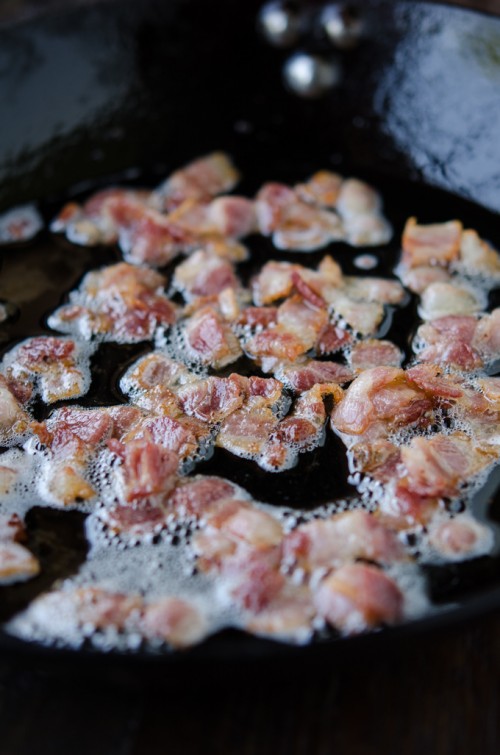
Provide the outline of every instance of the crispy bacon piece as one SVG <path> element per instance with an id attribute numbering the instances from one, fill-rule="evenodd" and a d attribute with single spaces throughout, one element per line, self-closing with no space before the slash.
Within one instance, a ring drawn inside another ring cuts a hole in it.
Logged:
<path id="1" fill-rule="evenodd" d="M 336 362 L 311 360 L 306 360 L 305 362 L 296 364 L 285 364 L 279 365 L 275 372 L 276 376 L 288 387 L 299 393 L 310 390 L 314 386 L 321 383 L 335 383 L 342 385 L 352 380 L 354 376 L 351 370 L 346 366 Z"/>
<path id="2" fill-rule="evenodd" d="M 403 249 L 402 262 L 408 269 L 424 265 L 438 265 L 446 268 L 449 263 L 457 259 L 459 255 L 463 227 L 459 221 L 450 221 L 445 223 L 428 225 L 418 225 L 416 218 L 409 218 L 403 231 L 402 244 Z"/>
<path id="3" fill-rule="evenodd" d="M 194 314 L 186 321 L 184 330 L 188 354 L 193 360 L 218 369 L 237 360 L 242 354 L 239 342 L 229 326 L 214 308 L 210 306 L 205 306 Z"/>
<path id="4" fill-rule="evenodd" d="M 163 292 L 165 278 L 154 271 L 123 263 L 119 263 L 85 275 L 79 290 L 70 293 L 70 303 L 59 308 L 49 319 L 50 326 L 65 331 L 75 331 L 87 341 L 95 335 L 105 340 L 133 343 L 151 339 L 157 327 L 171 325 L 176 319 L 175 309 Z"/>
<path id="5" fill-rule="evenodd" d="M 341 175 L 325 170 L 322 170 L 315 173 L 307 182 L 299 184 L 295 186 L 295 191 L 301 199 L 314 205 L 326 208 L 334 209 L 336 205 L 343 180 Z"/>
<path id="6" fill-rule="evenodd" d="M 428 423 L 433 406 L 433 402 L 422 389 L 411 383 L 403 370 L 392 367 L 377 367 L 363 371 L 346 391 L 342 400 L 334 408 L 332 414 L 332 426 L 339 433 L 347 445 L 351 445 L 361 437 L 372 440 L 386 436 L 390 431 L 401 427 Z"/>
<path id="7" fill-rule="evenodd" d="M 315 606 L 319 614 L 325 618 L 327 622 L 345 634 L 357 634 L 382 624 L 394 624 L 403 617 L 403 595 L 395 582 L 381 570 L 369 565 L 357 563 L 355 564 L 346 564 L 322 581 L 314 596 Z"/>
<path id="8" fill-rule="evenodd" d="M 96 513 L 97 518 L 107 526 L 111 531 L 120 536 L 137 542 L 154 535 L 163 529 L 166 524 L 168 512 L 162 501 L 157 500 L 153 501 L 139 499 L 131 503 L 118 503 L 108 508 L 100 508 Z"/>
<path id="9" fill-rule="evenodd" d="M 473 316 L 450 315 L 446 317 L 438 318 L 430 323 L 426 323 L 420 326 L 417 332 L 414 345 L 418 360 L 422 362 L 430 362 L 467 371 L 478 369 L 483 365 L 483 361 L 477 350 L 472 347 L 472 341 L 479 321 Z"/>
<path id="10" fill-rule="evenodd" d="M 212 423 L 220 421 L 237 409 L 241 407 L 245 397 L 238 380 L 231 376 L 227 378 L 210 377 L 181 389 L 178 394 L 180 404 L 184 412 L 203 421 Z"/>
<path id="11" fill-rule="evenodd" d="M 320 355 L 332 354 L 349 345 L 352 340 L 352 334 L 341 326 L 328 323 L 320 333 L 316 343 L 316 348 Z"/>
<path id="12" fill-rule="evenodd" d="M 337 202 L 337 209 L 343 216 L 362 215 L 373 213 L 377 213 L 381 207 L 381 202 L 380 197 L 376 191 L 366 183 L 354 178 L 350 178 L 343 181 L 341 185 Z"/>
<path id="13" fill-rule="evenodd" d="M 354 247 L 377 246 L 381 246 L 386 244 L 392 239 L 392 228 L 385 218 L 379 213 L 373 212 L 361 214 L 362 213 L 342 217 L 347 243 Z"/>
<path id="14" fill-rule="evenodd" d="M 313 603 L 312 594 L 308 587 L 285 584 L 275 597 L 270 600 L 259 612 L 250 616 L 245 624 L 246 629 L 256 634 L 274 638 L 298 641 L 304 641 L 309 640 L 312 632 L 312 622 L 316 613 Z"/>
<path id="15" fill-rule="evenodd" d="M 208 628 L 203 617 L 197 608 L 192 604 L 183 599 L 174 597 L 166 597 L 145 605 L 139 624 L 139 630 L 143 636 L 149 639 L 165 641 L 174 648 L 184 648 L 201 642 L 207 634 Z"/>
<path id="16" fill-rule="evenodd" d="M 383 304 L 390 304 L 395 305 L 399 304 L 404 300 L 405 296 L 404 290 L 398 281 L 368 276 L 358 277 L 345 276 L 343 280 L 344 285 L 343 289 L 348 296 L 355 301 L 375 302 Z"/>
<path id="17" fill-rule="evenodd" d="M 0 514 L 0 542 L 24 542 L 26 539 L 26 533 L 23 521 L 22 521 L 18 515 L 14 513 L 15 514 Z"/>
<path id="18" fill-rule="evenodd" d="M 362 559 L 388 564 L 406 559 L 404 549 L 394 533 L 384 525 L 376 520 L 374 516 L 359 509 L 335 515 L 327 520 L 316 520 L 300 526 L 284 538 L 283 552 L 286 562 L 294 564 L 309 574 L 318 569 L 332 570 L 347 562 Z"/>
<path id="19" fill-rule="evenodd" d="M 496 308 L 490 313 L 480 318 L 477 324 L 471 343 L 471 347 L 477 351 L 486 362 L 490 362 L 500 357 L 500 308 Z"/>
<path id="20" fill-rule="evenodd" d="M 3 371 L 11 384 L 22 383 L 39 387 L 42 399 L 47 403 L 80 396 L 88 390 L 89 383 L 88 364 L 89 351 L 82 353 L 82 349 L 73 340 L 46 336 L 39 336 L 25 341 L 7 353 L 3 361 Z M 29 392 L 31 398 L 33 386 Z"/>
<path id="21" fill-rule="evenodd" d="M 386 483 L 397 477 L 398 469 L 401 462 L 401 449 L 389 441 L 384 439 L 380 439 L 371 442 L 355 444 L 349 451 L 349 459 L 352 470 L 361 472 L 368 475 L 378 481 Z"/>
<path id="22" fill-rule="evenodd" d="M 218 294 L 228 287 L 237 288 L 239 284 L 235 274 L 233 266 L 229 261 L 203 250 L 198 250 L 189 256 L 187 260 L 176 267 L 173 282 L 176 288 L 188 299 L 199 296 L 210 296 Z"/>
<path id="23" fill-rule="evenodd" d="M 366 339 L 355 344 L 351 349 L 349 353 L 349 361 L 354 371 L 358 372 L 380 366 L 388 366 L 399 367 L 403 359 L 403 355 L 399 348 L 389 341 L 374 339 Z"/>
<path id="24" fill-rule="evenodd" d="M 347 295 L 342 289 L 340 289 L 330 296 L 329 301 L 335 315 L 343 320 L 355 331 L 363 336 L 367 336 L 375 334 L 385 315 L 384 308 L 382 304 L 375 302 L 356 300 Z"/>
<path id="25" fill-rule="evenodd" d="M 162 406 L 166 413 L 152 413 L 140 418 L 121 439 L 126 444 L 135 440 L 147 440 L 160 446 L 164 449 L 175 453 L 182 459 L 189 458 L 199 452 L 201 445 L 208 442 L 210 437 L 210 428 L 204 423 L 196 418 L 182 415 L 180 411 L 174 411 L 173 416 L 169 416 L 170 407 Z"/>
<path id="26" fill-rule="evenodd" d="M 278 424 L 278 419 L 271 409 L 266 399 L 255 397 L 252 401 L 248 401 L 242 407 L 231 414 L 222 422 L 216 441 L 216 445 L 225 449 L 238 456 L 245 458 L 254 458 L 259 457 L 267 441 Z"/>
<path id="27" fill-rule="evenodd" d="M 239 175 L 229 157 L 221 152 L 215 152 L 197 159 L 171 174 L 168 179 L 157 188 L 155 193 L 159 198 L 164 209 L 173 209 L 187 199 L 202 201 L 206 201 L 217 195 L 231 190 L 239 180 Z"/>
<path id="28" fill-rule="evenodd" d="M 300 266 L 285 262 L 268 261 L 261 269 L 258 275 L 253 279 L 252 284 L 253 297 L 256 304 L 260 306 L 265 305 L 286 297 L 292 293 L 293 287 L 293 273 L 300 270 Z"/>

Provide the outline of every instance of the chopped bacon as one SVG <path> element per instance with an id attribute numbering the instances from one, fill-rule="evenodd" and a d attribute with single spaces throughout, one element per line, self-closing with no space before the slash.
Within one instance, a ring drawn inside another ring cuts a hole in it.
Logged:
<path id="1" fill-rule="evenodd" d="M 457 259 L 459 255 L 462 232 L 462 224 L 458 221 L 450 221 L 445 223 L 428 225 L 418 225 L 416 218 L 410 218 L 407 222 L 403 232 L 402 242 L 403 252 L 402 260 L 404 265 L 410 268 L 426 265 L 437 265 L 445 267 L 451 262 Z"/>
<path id="2" fill-rule="evenodd" d="M 358 509 L 336 515 L 326 520 L 316 520 L 300 526 L 285 537 L 283 549 L 286 562 L 294 564 L 309 573 L 317 569 L 325 569 L 329 570 L 337 568 L 346 562 L 362 559 L 388 564 L 405 559 L 405 554 L 402 546 L 395 534 L 384 525 L 376 520 L 374 516 Z"/>
<path id="3" fill-rule="evenodd" d="M 148 639 L 153 639 L 165 641 L 174 648 L 183 648 L 200 642 L 207 635 L 207 628 L 206 623 L 199 611 L 190 603 L 183 599 L 172 597 L 166 597 L 145 605 L 139 626 L 139 632 Z"/>
<path id="4" fill-rule="evenodd" d="M 259 192 L 256 199 L 257 220 L 260 232 L 265 235 L 273 234 L 273 242 L 278 249 L 292 249 L 300 251 L 310 251 L 323 247 L 332 241 L 342 239 L 344 234 L 340 220 L 334 212 L 316 207 L 302 200 L 294 190 L 281 184 L 266 184 Z"/>
<path id="5" fill-rule="evenodd" d="M 441 267 L 429 265 L 421 265 L 408 269 L 403 266 L 396 270 L 404 285 L 411 291 L 417 294 L 422 294 L 429 285 L 438 282 L 449 282 L 451 277 L 448 271 Z"/>
<path id="6" fill-rule="evenodd" d="M 26 340 L 6 354 L 3 361 L 3 370 L 12 386 L 31 384 L 31 388 L 25 396 L 32 398 L 34 384 L 39 386 L 42 399 L 47 403 L 80 396 L 88 390 L 89 378 L 87 373 L 89 352 L 83 354 L 81 349 L 73 340 L 46 336 L 40 336 Z"/>
<path id="7" fill-rule="evenodd" d="M 165 394 L 169 395 L 180 387 L 191 382 L 194 378 L 185 365 L 178 361 L 170 358 L 164 354 L 156 351 L 141 358 L 131 366 L 122 379 L 121 384 L 122 390 L 127 393 L 134 392 L 149 392 L 153 390 L 161 395 Z"/>
<path id="8" fill-rule="evenodd" d="M 38 561 L 28 549 L 17 542 L 9 540 L 2 540 L 0 543 L 0 584 L 3 584 L 22 581 L 29 579 L 39 574 L 40 570 L 40 565 Z"/>
<path id="9" fill-rule="evenodd" d="M 214 152 L 198 159 L 179 169 L 169 176 L 169 178 L 156 189 L 156 193 L 165 209 L 173 209 L 187 199 L 205 201 L 217 195 L 230 190 L 235 186 L 239 179 L 239 175 L 228 156 L 220 152 Z"/>
<path id="10" fill-rule="evenodd" d="M 316 348 L 320 355 L 333 354 L 349 344 L 352 340 L 352 336 L 350 332 L 340 326 L 328 323 L 320 333 L 316 344 Z"/>
<path id="11" fill-rule="evenodd" d="M 500 358 L 500 308 L 496 308 L 490 313 L 480 318 L 473 336 L 471 344 L 472 348 L 478 351 L 485 361 L 492 361 Z"/>
<path id="12" fill-rule="evenodd" d="M 326 170 L 322 170 L 315 173 L 307 182 L 299 184 L 295 187 L 295 191 L 302 200 L 321 207 L 333 209 L 336 205 L 343 179 L 340 175 Z"/>
<path id="13" fill-rule="evenodd" d="M 29 416 L 22 407 L 4 377 L 0 374 L 0 441 L 7 444 L 9 441 L 16 440 L 27 431 L 30 420 Z"/>
<path id="14" fill-rule="evenodd" d="M 483 303 L 479 296 L 470 290 L 452 283 L 443 283 L 437 282 L 429 285 L 422 294 L 420 307 L 419 311 L 422 318 L 426 320 L 432 320 L 452 315 L 472 315 L 480 311 L 483 307 Z"/>
<path id="15" fill-rule="evenodd" d="M 332 416 L 333 428 L 343 436 L 349 444 L 353 439 L 348 436 L 365 436 L 373 439 L 386 436 L 390 430 L 426 421 L 434 404 L 422 389 L 412 386 L 403 370 L 392 367 L 377 367 L 363 371 L 346 391 L 343 398 L 333 411 Z"/>
<path id="16" fill-rule="evenodd" d="M 179 391 L 178 395 L 181 407 L 186 414 L 193 416 L 205 422 L 216 422 L 220 421 L 237 409 L 241 407 L 245 398 L 242 389 L 237 380 L 230 378 L 210 377 L 187 386 Z"/>
<path id="17" fill-rule="evenodd" d="M 196 478 L 187 480 L 178 485 L 168 499 L 169 508 L 182 515 L 201 517 L 214 504 L 220 501 L 237 498 L 237 488 L 230 482 L 222 478 L 206 476 L 200 476 Z"/>
<path id="18" fill-rule="evenodd" d="M 206 365 L 210 365 L 215 368 L 220 368 L 237 360 L 242 354 L 238 341 L 230 327 L 213 307 L 207 306 L 201 309 L 186 321 L 185 331 L 188 353 L 194 360 Z"/>
<path id="19" fill-rule="evenodd" d="M 9 541 L 16 542 L 22 542 L 26 540 L 26 533 L 24 523 L 16 513 L 12 514 L 0 514 L 0 542 L 5 542 Z"/>
<path id="20" fill-rule="evenodd" d="M 123 462 L 121 469 L 124 480 L 124 496 L 126 501 L 131 502 L 160 494 L 168 494 L 176 484 L 179 460 L 178 455 L 157 444 L 144 440 L 129 441 L 126 445 L 112 439 L 109 443 L 111 450 L 119 456 Z"/>
<path id="21" fill-rule="evenodd" d="M 341 289 L 339 289 L 329 297 L 329 302 L 336 316 L 341 318 L 355 331 L 363 336 L 373 335 L 377 330 L 379 326 L 382 322 L 385 314 L 383 305 L 377 302 L 362 301 L 353 299 Z"/>
<path id="22" fill-rule="evenodd" d="M 266 327 L 277 322 L 277 315 L 278 311 L 276 307 L 257 307 L 251 306 L 242 310 L 238 320 L 238 323 L 242 325 L 247 325 L 251 327 L 261 326 Z"/>
<path id="23" fill-rule="evenodd" d="M 293 365 L 284 364 L 279 366 L 275 373 L 286 385 L 296 391 L 301 393 L 310 389 L 315 385 L 321 383 L 337 383 L 341 385 L 351 381 L 354 377 L 352 371 L 346 366 L 336 362 L 327 361 L 307 360 L 307 361 Z"/>
<path id="24" fill-rule="evenodd" d="M 350 454 L 349 459 L 355 471 L 359 471 L 381 482 L 388 482 L 396 477 L 401 460 L 401 453 L 400 449 L 390 441 L 384 439 L 380 439 L 371 442 L 355 444 L 350 450 Z"/>
<path id="25" fill-rule="evenodd" d="M 392 239 L 392 227 L 380 213 L 372 212 L 367 213 L 359 213 L 343 217 L 343 222 L 347 243 L 354 247 L 375 246 L 381 246 L 386 244 Z"/>
<path id="26" fill-rule="evenodd" d="M 177 416 L 169 416 L 163 413 L 157 414 L 153 413 L 139 419 L 121 439 L 125 443 L 136 440 L 148 440 L 160 446 L 165 450 L 173 452 L 183 459 L 193 456 L 200 450 L 200 444 L 209 440 L 210 430 L 206 424 L 195 418 L 181 415 Z"/>
<path id="27" fill-rule="evenodd" d="M 380 210 L 381 202 L 380 197 L 376 191 L 366 183 L 359 180 L 351 178 L 343 181 L 341 185 L 337 203 L 337 209 L 341 214 L 346 216 L 376 213 Z"/>
<path id="28" fill-rule="evenodd" d="M 131 504 L 118 503 L 108 508 L 102 508 L 97 511 L 97 517 L 111 530 L 118 535 L 125 536 L 134 540 L 140 540 L 148 536 L 153 535 L 162 529 L 166 523 L 167 511 L 160 501 L 153 502 L 147 499 L 139 499 Z"/>
<path id="29" fill-rule="evenodd" d="M 310 638 L 312 630 L 312 622 L 316 613 L 313 603 L 311 592 L 308 587 L 287 584 L 256 614 L 251 616 L 245 624 L 245 628 L 253 633 L 269 637 L 299 641 L 304 641 Z"/>
<path id="30" fill-rule="evenodd" d="M 426 525 L 434 516 L 439 504 L 438 499 L 418 494 L 409 488 L 407 480 L 399 480 L 395 485 L 390 486 L 388 494 L 383 497 L 380 503 L 378 515 L 389 527 L 403 531 L 413 528 L 417 525 Z"/>
<path id="31" fill-rule="evenodd" d="M 298 294 L 302 296 L 304 300 L 308 302 L 313 306 L 317 308 L 326 308 L 326 302 L 306 281 L 296 269 L 292 273 L 292 282 Z"/>
<path id="32" fill-rule="evenodd" d="M 381 570 L 369 565 L 360 564 L 346 564 L 324 580 L 314 594 L 314 602 L 319 614 L 325 618 L 330 624 L 345 634 L 355 634 L 382 624 L 392 624 L 400 620 L 403 614 L 403 595 L 395 582 Z"/>
<path id="33" fill-rule="evenodd" d="M 252 284 L 253 297 L 256 304 L 260 306 L 265 305 L 286 297 L 292 293 L 293 287 L 293 273 L 300 270 L 300 266 L 285 262 L 268 261 L 261 269 L 258 275 L 253 279 Z"/>
<path id="34" fill-rule="evenodd" d="M 228 261 L 206 251 L 199 250 L 189 256 L 187 260 L 176 267 L 173 281 L 176 288 L 182 292 L 186 298 L 201 296 L 210 296 L 219 293 L 228 287 L 237 288 L 238 282 L 232 264 Z"/>
<path id="35" fill-rule="evenodd" d="M 162 290 L 165 283 L 164 277 L 153 271 L 124 263 L 119 263 L 95 272 L 88 273 L 83 280 L 80 289 L 70 294 L 70 303 L 59 308 L 49 319 L 50 326 L 61 330 L 74 331 L 87 340 L 96 335 L 104 339 L 130 343 L 151 339 L 158 325 L 168 326 L 175 321 L 175 309 Z"/>
<path id="36" fill-rule="evenodd" d="M 401 303 L 405 296 L 404 290 L 399 282 L 392 280 L 368 276 L 362 277 L 357 277 L 345 276 L 343 280 L 344 284 L 343 290 L 353 301 L 373 302 L 396 305 Z"/>
<path id="37" fill-rule="evenodd" d="M 477 521 L 467 514 L 463 514 L 452 519 L 444 520 L 439 520 L 432 522 L 429 528 L 429 543 L 439 556 L 449 561 L 459 561 L 484 555 L 491 551 L 494 541 L 492 529 Z"/>
<path id="38" fill-rule="evenodd" d="M 223 422 L 216 440 L 216 445 L 225 449 L 238 456 L 245 458 L 251 458 L 259 456 L 271 434 L 278 424 L 278 419 L 268 405 L 267 399 L 256 397 L 251 401 L 247 402 L 243 407 L 230 414 Z"/>
<path id="39" fill-rule="evenodd" d="M 357 372 L 380 366 L 390 366 L 399 367 L 403 359 L 403 355 L 399 348 L 389 341 L 373 339 L 367 339 L 354 344 L 349 353 L 349 360 L 353 369 Z"/>
<path id="40" fill-rule="evenodd" d="M 42 229 L 44 225 L 43 221 L 38 211 L 34 205 L 22 205 L 7 211 L 0 216 L 0 246 L 10 244 L 29 241 L 35 237 Z"/>
<path id="41" fill-rule="evenodd" d="M 451 497 L 456 496 L 463 481 L 467 481 L 498 458 L 498 451 L 484 444 L 480 444 L 460 431 L 449 435 L 438 434 L 429 438 L 417 437 L 412 439 L 409 445 L 401 448 L 401 456 L 409 489 L 416 494 L 427 497 Z"/>
<path id="42" fill-rule="evenodd" d="M 497 281 L 500 274 L 500 256 L 497 250 L 479 237 L 476 231 L 470 229 L 463 231 L 461 239 L 460 250 L 460 260 L 457 266 L 461 272 L 474 276 L 487 276 L 487 284 L 492 280 Z"/>
<path id="43" fill-rule="evenodd" d="M 406 371 L 406 376 L 409 381 L 430 394 L 439 399 L 452 400 L 460 398 L 463 394 L 463 390 L 453 377 L 443 374 L 442 370 L 436 365 L 417 365 Z"/>

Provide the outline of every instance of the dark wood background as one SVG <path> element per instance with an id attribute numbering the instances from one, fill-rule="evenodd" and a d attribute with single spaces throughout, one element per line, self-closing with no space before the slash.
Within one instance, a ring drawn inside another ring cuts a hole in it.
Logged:
<path id="1" fill-rule="evenodd" d="M 212 753 L 226 755 L 398 755 L 496 755 L 500 752 L 500 612 L 433 635 L 408 638 L 396 648 L 381 647 L 380 652 L 338 660 L 328 666 L 258 665 L 229 668 L 205 665 L 185 675 L 166 671 L 152 678 L 133 673 L 124 675 L 106 668 L 102 670 L 42 665 L 36 659 L 0 656 L 0 755 L 142 755 Z M 0 0 L 0 24 L 69 5 L 67 0 Z M 460 4 L 500 13 L 500 0 L 460 0 Z M 97 0 L 75 0 L 79 5 Z"/>

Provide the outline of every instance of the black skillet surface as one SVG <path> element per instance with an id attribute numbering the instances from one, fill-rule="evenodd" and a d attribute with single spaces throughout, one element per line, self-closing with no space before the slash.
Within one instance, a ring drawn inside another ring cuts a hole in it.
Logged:
<path id="1" fill-rule="evenodd" d="M 0 34 L 0 101 L 3 105 L 0 138 L 0 208 L 37 198 L 48 219 L 68 193 L 80 194 L 119 175 L 120 181 L 153 183 L 192 157 L 217 148 L 230 152 L 245 176 L 240 190 L 251 193 L 266 179 L 297 181 L 323 166 L 367 178 L 381 189 L 397 240 L 379 252 L 378 274 L 388 273 L 397 254 L 398 240 L 406 216 L 416 214 L 423 223 L 458 217 L 500 247 L 500 230 L 496 211 L 500 205 L 500 142 L 497 133 L 500 111 L 500 21 L 466 11 L 417 3 L 372 2 L 364 4 L 370 32 L 358 51 L 345 55 L 343 85 L 322 101 L 306 102 L 284 91 L 279 73 L 284 54 L 268 47 L 254 32 L 258 2 L 172 0 L 166 2 L 112 3 L 4 30 Z M 417 634 L 500 607 L 500 558 L 491 558 L 429 572 L 429 587 L 436 602 L 455 606 L 433 616 L 372 635 L 340 641 L 333 636 L 302 649 L 226 632 L 184 654 L 142 654 L 127 657 L 129 662 L 176 663 L 293 658 L 307 660 L 337 657 Z M 19 299 L 19 312 L 7 329 L 3 345 L 45 329 L 44 317 L 88 268 L 113 260 L 113 252 L 75 250 L 44 235 L 33 248 L 3 253 L 0 298 Z M 0 589 L 0 619 L 9 615 L 31 597 L 49 586 L 55 577 L 74 573 L 85 554 L 81 515 L 34 509 L 27 518 L 33 545 L 45 568 L 41 577 L 23 586 Z M 289 476 L 261 477 L 252 464 L 232 461 L 230 468 L 220 453 L 198 471 L 228 475 L 265 500 L 311 507 L 331 496 L 331 457 L 337 458 L 336 485 L 342 496 L 345 474 L 331 441 L 313 463 L 305 457 Z M 118 399 L 108 381 L 135 353 L 109 348 L 96 370 L 97 381 L 88 401 L 103 405 Z M 33 652 L 39 657 L 102 661 L 96 650 L 58 651 L 20 642 L 0 632 L 0 648 Z M 480 512 L 498 513 L 497 480 L 493 480 L 476 505 Z M 394 318 L 389 335 L 403 345 L 412 316 L 411 308 Z M 252 243 L 256 261 L 265 259 L 271 247 L 255 239 Z M 348 267 L 352 252 L 338 247 L 341 260 Z M 313 264 L 325 251 L 306 258 Z"/>

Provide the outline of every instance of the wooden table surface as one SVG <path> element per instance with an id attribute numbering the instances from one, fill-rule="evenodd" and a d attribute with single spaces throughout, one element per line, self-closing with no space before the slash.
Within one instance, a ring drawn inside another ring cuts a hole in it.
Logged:
<path id="1" fill-rule="evenodd" d="M 227 668 L 201 667 L 196 675 L 151 680 L 111 674 L 105 669 L 87 676 L 71 669 L 53 671 L 32 659 L 0 656 L 0 755 L 139 755 L 213 753 L 220 755 L 379 755 L 497 755 L 500 751 L 500 612 L 439 633 L 406 639 L 396 650 L 381 646 L 380 651 L 324 667 L 294 668 L 294 664 Z M 0 23 L 68 4 L 61 0 L 3 0 L 0 5 Z M 461 4 L 500 12 L 500 0 L 462 0 Z"/>

